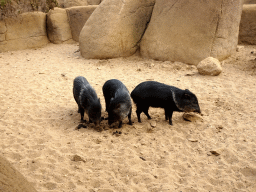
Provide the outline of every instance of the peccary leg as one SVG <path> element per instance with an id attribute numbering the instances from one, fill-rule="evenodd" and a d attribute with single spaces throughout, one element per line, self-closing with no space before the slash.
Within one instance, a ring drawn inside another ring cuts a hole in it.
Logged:
<path id="1" fill-rule="evenodd" d="M 118 128 L 121 128 L 122 126 L 122 121 L 120 121 L 119 124 Z"/>
<path id="2" fill-rule="evenodd" d="M 132 125 L 131 117 L 132 109 L 130 109 L 130 111 L 128 115 L 129 123 L 129 125 Z"/>
<path id="3" fill-rule="evenodd" d="M 141 122 L 140 115 L 142 111 L 137 105 L 136 115 L 137 113 L 138 122 Z"/>
<path id="4" fill-rule="evenodd" d="M 173 111 L 168 112 L 169 116 L 168 114 L 169 118 L 169 124 L 172 125 L 174 125 L 172 123 L 172 119 Z"/>
<path id="5" fill-rule="evenodd" d="M 109 111 L 108 110 L 110 103 L 111 97 L 107 96 L 105 96 L 105 101 L 106 107 L 105 111 Z"/>
<path id="6" fill-rule="evenodd" d="M 81 115 L 81 122 L 86 122 L 86 120 L 84 120 L 84 109 L 83 108 L 79 108 L 79 111 Z"/>
<path id="7" fill-rule="evenodd" d="M 165 110 L 165 120 L 168 120 L 169 116 L 166 109 Z"/>
<path id="8" fill-rule="evenodd" d="M 150 115 L 148 114 L 149 106 L 146 106 L 143 110 L 144 114 L 146 115 L 148 119 L 151 119 Z"/>

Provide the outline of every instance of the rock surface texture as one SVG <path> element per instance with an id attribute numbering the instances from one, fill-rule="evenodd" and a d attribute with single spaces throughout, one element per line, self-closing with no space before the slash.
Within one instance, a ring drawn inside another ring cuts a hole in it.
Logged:
<path id="1" fill-rule="evenodd" d="M 256 0 L 244 0 L 244 4 L 256 4 Z"/>
<path id="2" fill-rule="evenodd" d="M 104 0 L 58 0 L 58 3 L 59 7 L 66 8 L 77 6 L 81 6 L 94 5 L 98 5 Z"/>
<path id="3" fill-rule="evenodd" d="M 88 5 L 99 5 L 101 2 L 102 1 L 104 0 L 87 0 Z"/>
<path id="4" fill-rule="evenodd" d="M 54 10 L 50 10 L 47 14 L 47 28 L 48 36 L 49 40 L 53 43 L 62 43 L 64 42 L 72 39 L 72 35 L 68 19 L 67 12 L 65 9 L 59 8 L 55 8 Z"/>
<path id="5" fill-rule="evenodd" d="M 79 40 L 80 50 L 82 56 L 88 59 L 102 59 L 129 56 L 135 53 L 139 46 L 139 43 L 149 21 L 151 16 L 155 0 L 146 0 L 142 1 L 138 0 L 104 0 L 99 6 L 92 14 L 85 24 L 80 34 Z"/>
<path id="6" fill-rule="evenodd" d="M 219 75 L 222 71 L 222 68 L 220 63 L 218 59 L 211 57 L 209 57 L 205 59 L 200 62 L 197 66 L 197 67 L 199 74 L 204 75 L 208 75 L 215 76 Z"/>
<path id="7" fill-rule="evenodd" d="M 84 25 L 90 16 L 93 12 L 98 6 L 99 5 L 93 5 L 91 6 L 80 6 L 68 8 L 66 9 L 68 14 L 69 22 L 72 34 L 73 40 L 78 41 L 79 41 L 79 36 L 82 29 Z"/>
<path id="8" fill-rule="evenodd" d="M 46 29 L 46 14 L 41 12 L 27 12 L 29 13 L 24 13 L 16 17 L 5 18 L 4 20 L 0 21 L 0 52 L 12 50 L 18 50 L 30 48 L 40 47 L 45 45 L 49 42 L 48 41 Z"/>
<path id="9" fill-rule="evenodd" d="M 248 5 L 243 5 L 243 10 L 240 24 L 239 33 L 239 42 L 242 43 L 252 44 L 256 44 L 256 4 L 246 4 Z"/>
<path id="10" fill-rule="evenodd" d="M 207 57 L 211 56 L 222 60 L 230 56 L 236 49 L 238 38 L 239 25 L 242 9 L 242 0 L 207 0 L 203 1 L 169 0 L 156 0 L 152 15 L 151 20 L 141 42 L 141 52 L 142 56 L 149 58 L 160 60 L 180 61 L 185 63 L 197 65 L 200 61 Z"/>
<path id="11" fill-rule="evenodd" d="M 72 7 L 77 6 L 87 6 L 88 4 L 87 0 L 64 0 L 63 4 L 64 8 Z"/>
<path id="12" fill-rule="evenodd" d="M 24 176 L 20 173 L 4 158 L 0 156 L 0 191 L 3 192 L 36 192 L 35 188 L 33 187 L 31 183 L 28 182 Z"/>

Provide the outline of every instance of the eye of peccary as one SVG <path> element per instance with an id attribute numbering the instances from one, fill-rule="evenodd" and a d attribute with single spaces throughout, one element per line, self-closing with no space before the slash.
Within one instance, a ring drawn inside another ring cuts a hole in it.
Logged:
<path id="1" fill-rule="evenodd" d="M 190 99 L 190 95 L 186 94 L 184 94 L 184 98 L 186 99 Z"/>

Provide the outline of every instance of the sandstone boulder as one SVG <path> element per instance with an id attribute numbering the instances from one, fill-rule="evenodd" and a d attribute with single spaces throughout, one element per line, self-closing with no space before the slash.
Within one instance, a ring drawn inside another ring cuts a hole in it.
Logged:
<path id="1" fill-rule="evenodd" d="M 58 0 L 58 7 L 63 8 L 64 8 L 64 4 L 66 0 Z"/>
<path id="2" fill-rule="evenodd" d="M 99 5 L 101 2 L 101 0 L 87 0 L 88 5 Z"/>
<path id="3" fill-rule="evenodd" d="M 230 56 L 236 49 L 238 38 L 239 23 L 240 21 L 242 9 L 242 0 L 213 0 L 198 1 L 176 0 L 156 0 L 150 23 L 142 39 L 140 48 L 142 56 L 149 58 L 160 60 L 180 61 L 185 63 L 197 65 L 200 61 L 207 57 L 211 56 L 222 60 Z"/>
<path id="4" fill-rule="evenodd" d="M 3 192 L 36 192 L 35 188 L 33 187 L 31 183 L 28 182 L 24 176 L 20 173 L 4 158 L 0 156 L 0 191 Z"/>
<path id="5" fill-rule="evenodd" d="M 64 8 L 66 8 L 76 6 L 87 6 L 88 4 L 87 0 L 64 0 L 64 1 L 63 5 L 64 3 Z"/>
<path id="6" fill-rule="evenodd" d="M 47 34 L 46 29 L 46 14 L 41 12 L 29 12 L 27 13 L 23 13 L 16 17 L 5 18 L 4 20 L 0 21 L 0 52 L 14 50 L 18 50 L 30 48 L 40 47 L 46 45 L 48 42 Z"/>
<path id="7" fill-rule="evenodd" d="M 5 41 L 6 37 L 5 39 L 5 34 L 7 30 L 5 23 L 5 22 L 0 20 L 0 42 L 1 42 Z"/>
<path id="8" fill-rule="evenodd" d="M 55 8 L 54 10 L 50 10 L 47 14 L 47 28 L 48 36 L 49 40 L 53 43 L 62 43 L 67 41 L 72 40 L 72 36 L 68 18 L 66 10 L 61 8 Z"/>
<path id="9" fill-rule="evenodd" d="M 256 4 L 250 4 L 246 5 L 243 5 L 243 10 L 240 24 L 239 33 L 239 43 L 256 44 Z"/>
<path id="10" fill-rule="evenodd" d="M 94 5 L 98 5 L 104 0 L 74 0 L 76 1 L 72 0 L 58 0 L 58 3 L 59 7 L 63 8 L 67 8 L 77 6 L 81 6 Z"/>
<path id="11" fill-rule="evenodd" d="M 73 39 L 73 40 L 78 41 L 79 41 L 79 36 L 82 29 L 84 25 L 90 16 L 93 12 L 98 6 L 99 5 L 93 5 L 91 6 L 80 6 L 68 8 L 66 9 L 68 14 L 69 22 Z"/>
<path id="12" fill-rule="evenodd" d="M 120 57 L 125 56 L 129 56 L 135 53 L 139 46 L 139 43 L 144 32 L 151 15 L 154 4 L 154 0 L 122 0 L 124 1 L 116 0 L 104 0 L 99 6 L 92 14 L 85 24 L 80 34 L 79 40 L 80 50 L 82 56 L 88 59 L 102 59 Z"/>
<path id="13" fill-rule="evenodd" d="M 204 75 L 208 75 L 215 76 L 219 75 L 222 71 L 222 68 L 220 63 L 218 59 L 211 57 L 209 57 L 205 59 L 200 62 L 197 66 L 197 67 L 199 74 Z"/>
<path id="14" fill-rule="evenodd" d="M 256 4 L 256 0 L 244 0 L 244 4 Z"/>

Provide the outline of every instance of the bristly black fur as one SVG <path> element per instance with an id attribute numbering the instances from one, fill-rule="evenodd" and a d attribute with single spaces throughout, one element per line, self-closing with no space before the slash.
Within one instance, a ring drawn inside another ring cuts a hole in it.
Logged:
<path id="1" fill-rule="evenodd" d="M 95 125 L 99 125 L 101 120 L 101 107 L 100 100 L 97 96 L 96 92 L 86 79 L 87 78 L 81 77 L 83 76 L 79 76 L 75 78 L 73 84 L 73 92 L 74 98 L 78 105 L 78 111 L 81 115 L 81 121 L 84 121 L 84 112 L 88 115 L 89 119 L 89 122 L 93 122 Z"/>
<path id="2" fill-rule="evenodd" d="M 200 113 L 200 109 L 198 104 L 197 97 L 193 93 L 186 89 L 186 90 L 179 89 L 179 88 L 154 81 L 147 81 L 141 83 L 135 87 L 135 89 L 131 92 L 131 96 L 133 100 L 137 107 L 137 110 L 136 110 L 138 121 L 141 122 L 140 115 L 143 112 L 150 120 L 151 118 L 148 112 L 149 107 L 153 107 L 164 108 L 165 112 L 165 120 L 169 120 L 169 124 L 172 125 L 172 119 L 173 111 L 184 112 L 192 112 L 192 111 Z"/>
<path id="3" fill-rule="evenodd" d="M 103 93 L 105 100 L 106 106 L 106 110 L 108 113 L 108 121 L 109 125 L 117 121 L 119 122 L 119 129 L 122 125 L 122 121 L 127 115 L 129 120 L 129 124 L 132 124 L 131 119 L 132 104 L 129 91 L 128 90 L 124 84 L 120 81 L 116 79 L 112 79 L 107 81 L 106 81 L 102 89 L 103 89 Z"/>

